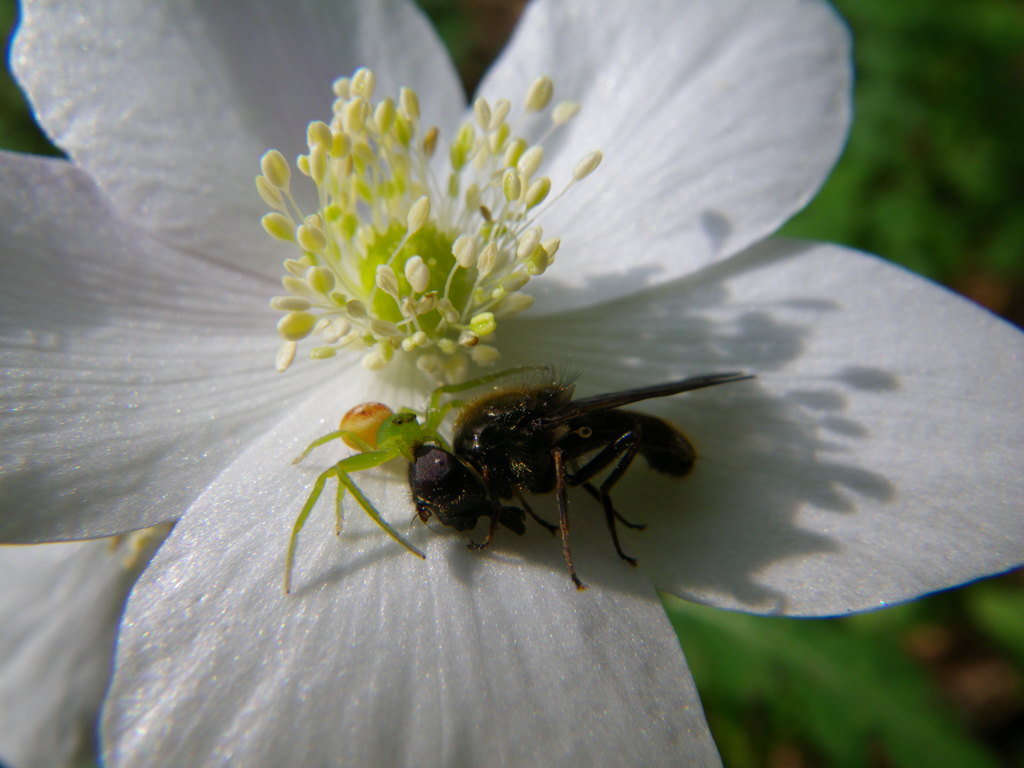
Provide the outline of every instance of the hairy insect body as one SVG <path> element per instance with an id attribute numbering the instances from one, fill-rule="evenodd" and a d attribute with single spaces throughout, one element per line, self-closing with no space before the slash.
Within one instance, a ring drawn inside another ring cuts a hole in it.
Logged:
<path id="1" fill-rule="evenodd" d="M 487 479 L 496 496 L 501 499 L 512 499 L 518 492 L 547 493 L 553 490 L 555 483 L 554 469 L 550 456 L 551 448 L 565 432 L 565 428 L 552 431 L 538 428 L 536 421 L 551 410 L 571 401 L 572 386 L 550 385 L 530 390 L 510 390 L 483 396 L 464 407 L 456 423 L 452 450 L 475 466 L 487 468 Z"/>

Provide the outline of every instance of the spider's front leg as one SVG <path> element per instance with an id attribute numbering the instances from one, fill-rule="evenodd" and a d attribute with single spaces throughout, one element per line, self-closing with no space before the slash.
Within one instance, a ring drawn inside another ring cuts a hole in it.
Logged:
<path id="1" fill-rule="evenodd" d="M 308 497 L 293 526 L 286 554 L 284 584 L 284 590 L 286 594 L 290 592 L 291 580 L 298 537 L 314 507 L 322 493 L 328 479 L 336 477 L 339 484 L 335 500 L 336 530 L 340 533 L 342 522 L 342 501 L 346 490 L 353 496 L 367 514 L 391 537 L 411 553 L 421 558 L 425 558 L 424 554 L 401 536 L 397 531 L 384 520 L 380 513 L 351 478 L 350 474 L 379 466 L 400 455 L 398 449 L 384 451 L 370 451 L 349 456 L 327 469 L 318 476 Z M 321 437 L 321 442 L 315 443 L 311 448 L 327 440 Z"/>

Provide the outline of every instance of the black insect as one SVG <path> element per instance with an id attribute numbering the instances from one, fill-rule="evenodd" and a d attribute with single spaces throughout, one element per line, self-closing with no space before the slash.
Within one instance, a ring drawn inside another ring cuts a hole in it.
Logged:
<path id="1" fill-rule="evenodd" d="M 559 383 L 550 372 L 541 384 L 505 388 L 463 404 L 457 417 L 450 451 L 439 441 L 428 441 L 415 446 L 407 474 L 419 518 L 425 522 L 432 517 L 460 531 L 472 530 L 483 516 L 491 522 L 486 538 L 469 546 L 482 549 L 491 543 L 499 524 L 521 535 L 528 515 L 553 532 L 560 529 L 563 551 L 571 579 L 580 590 L 585 588 L 576 573 L 569 544 L 569 505 L 566 488 L 580 485 L 601 503 L 616 552 L 632 565 L 637 561 L 622 551 L 616 524 L 638 529 L 645 527 L 625 519 L 616 509 L 609 493 L 639 453 L 656 472 L 681 477 L 690 472 L 695 460 L 695 450 L 687 438 L 664 420 L 621 407 L 640 401 L 753 378 L 743 373 L 715 374 L 574 400 L 572 383 Z M 523 494 L 545 494 L 555 492 L 560 522 L 554 526 L 534 513 Z M 591 481 L 605 470 L 609 470 L 597 486 Z"/>

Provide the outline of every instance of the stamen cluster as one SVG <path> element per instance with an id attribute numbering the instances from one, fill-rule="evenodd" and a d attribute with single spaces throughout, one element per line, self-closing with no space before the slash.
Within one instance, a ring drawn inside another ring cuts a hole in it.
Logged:
<path id="1" fill-rule="evenodd" d="M 436 378 L 455 380 L 463 376 L 470 360 L 482 365 L 493 364 L 500 356 L 492 341 L 500 319 L 529 308 L 533 299 L 521 290 L 552 264 L 561 241 L 544 235 L 534 218 L 549 199 L 551 179 L 538 173 L 544 158 L 543 148 L 516 135 L 508 120 L 513 105 L 505 99 L 491 104 L 481 98 L 475 101 L 471 118 L 462 124 L 448 147 L 447 164 L 434 157 L 441 143 L 438 128 L 421 129 L 418 95 L 404 87 L 397 97 L 374 101 L 375 77 L 370 69 L 362 69 L 335 82 L 331 122 L 313 121 L 307 129 L 308 152 L 297 157 L 296 166 L 316 187 L 316 212 L 305 214 L 291 190 L 292 171 L 281 152 L 272 149 L 263 155 L 256 189 L 272 211 L 262 218 L 263 228 L 274 238 L 297 245 L 300 254 L 285 261 L 284 294 L 273 298 L 272 307 L 285 313 L 277 325 L 282 341 L 277 368 L 284 371 L 295 358 L 297 342 L 314 335 L 323 342 L 309 353 L 315 359 L 331 358 L 342 348 L 363 349 L 362 365 L 370 369 L 382 368 L 400 352 L 415 354 L 417 366 Z M 527 89 L 522 115 L 546 111 L 553 100 L 553 81 L 541 76 Z M 560 102 L 550 110 L 550 133 L 580 111 L 577 103 Z M 602 154 L 593 151 L 580 161 L 562 192 L 597 168 Z"/>

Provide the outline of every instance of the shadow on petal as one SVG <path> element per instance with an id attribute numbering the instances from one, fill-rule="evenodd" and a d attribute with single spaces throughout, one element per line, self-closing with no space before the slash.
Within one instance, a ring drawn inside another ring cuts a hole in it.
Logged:
<path id="1" fill-rule="evenodd" d="M 695 443 L 699 458 L 693 474 L 682 480 L 656 475 L 638 463 L 615 488 L 616 507 L 628 518 L 647 523 L 645 532 L 621 530 L 625 551 L 635 555 L 659 588 L 692 598 L 768 612 L 787 611 L 786 596 L 760 576 L 775 565 L 843 552 L 844 541 L 821 526 L 803 526 L 804 514 L 813 509 L 844 516 L 856 514 L 863 505 L 890 507 L 897 499 L 896 485 L 883 474 L 866 468 L 850 445 L 871 441 L 872 429 L 849 413 L 850 398 L 859 391 L 885 394 L 901 388 L 896 373 L 857 363 L 857 350 L 847 359 L 816 359 L 814 376 L 797 377 L 788 372 L 806 354 L 820 317 L 841 312 L 842 306 L 809 284 L 806 294 L 779 301 L 747 301 L 732 288 L 736 278 L 768 269 L 777 261 L 800 257 L 800 247 L 767 244 L 705 269 L 691 277 L 638 296 L 558 316 L 557 322 L 519 319 L 509 349 L 515 362 L 546 360 L 569 364 L 583 367 L 578 393 L 585 395 L 701 374 L 739 370 L 756 374 L 757 379 L 672 398 L 647 401 L 640 407 L 677 425 Z M 575 528 L 601 532 L 609 549 L 601 513 L 587 497 L 577 494 Z M 595 579 L 584 560 L 577 559 L 582 579 Z"/>

